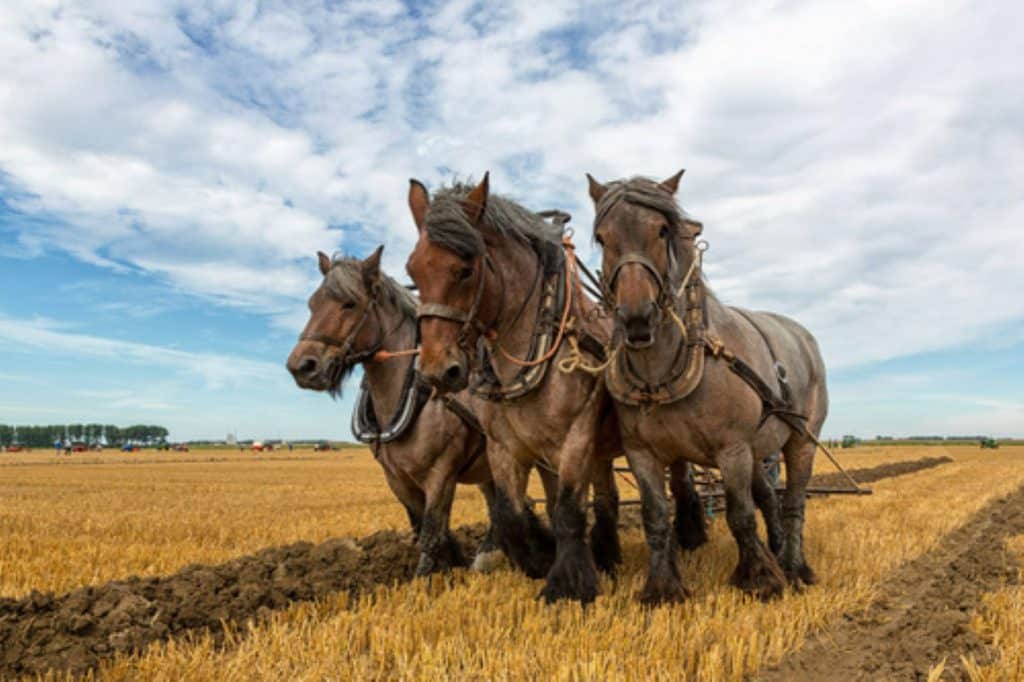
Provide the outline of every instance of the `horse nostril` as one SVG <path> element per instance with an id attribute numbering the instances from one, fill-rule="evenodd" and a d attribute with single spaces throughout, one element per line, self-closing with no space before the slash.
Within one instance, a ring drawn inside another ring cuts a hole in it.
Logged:
<path id="1" fill-rule="evenodd" d="M 444 377 L 446 382 L 450 384 L 454 384 L 460 381 L 462 377 L 462 366 L 456 363 L 451 365 L 445 370 Z"/>
<path id="2" fill-rule="evenodd" d="M 313 375 L 316 371 L 318 366 L 318 362 L 316 358 L 307 356 L 308 357 L 303 358 L 296 370 L 296 373 L 305 376 Z"/>

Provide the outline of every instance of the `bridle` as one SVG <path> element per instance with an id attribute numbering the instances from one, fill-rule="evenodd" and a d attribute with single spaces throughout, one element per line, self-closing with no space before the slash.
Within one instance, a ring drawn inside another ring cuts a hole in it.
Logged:
<path id="1" fill-rule="evenodd" d="M 679 298 L 683 295 L 690 284 L 695 273 L 700 271 L 703 252 L 707 250 L 707 242 L 690 236 L 681 235 L 677 238 L 694 242 L 695 255 L 678 288 L 673 286 L 667 280 L 676 268 L 677 260 L 670 243 L 666 242 L 666 248 L 668 263 L 667 273 L 662 274 L 651 258 L 641 252 L 629 252 L 620 257 L 608 276 L 602 276 L 602 288 L 606 291 L 603 302 L 607 307 L 614 307 L 614 297 L 618 278 L 625 266 L 634 264 L 641 266 L 653 280 L 658 290 L 656 306 L 659 314 L 672 310 Z"/>
<path id="2" fill-rule="evenodd" d="M 348 335 L 343 338 L 331 334 L 315 333 L 302 333 L 299 337 L 299 341 L 313 341 L 331 347 L 340 349 L 339 355 L 344 364 L 357 364 L 373 358 L 381 349 L 385 340 L 404 324 L 405 318 L 401 319 L 395 327 L 385 332 L 379 311 L 379 287 L 374 286 L 367 297 L 359 318 Z M 371 315 L 376 319 L 377 327 L 377 339 L 367 349 L 355 353 L 351 353 L 356 340 Z M 334 295 L 327 288 L 327 295 L 337 301 L 338 297 Z"/>
<path id="3" fill-rule="evenodd" d="M 617 280 L 623 269 L 628 265 L 639 265 L 647 272 L 654 281 L 658 288 L 657 306 L 660 310 L 671 304 L 671 294 L 666 285 L 666 277 L 660 273 L 652 260 L 647 256 L 638 252 L 626 253 L 617 261 L 605 283 L 606 290 L 614 296 Z M 670 260 L 669 271 L 671 271 L 674 259 L 670 248 L 667 248 Z M 613 301 L 613 297 L 608 297 Z"/>
<path id="4" fill-rule="evenodd" d="M 447 320 L 461 325 L 457 337 L 457 346 L 471 355 L 473 349 L 469 345 L 471 332 L 475 331 L 481 336 L 488 336 L 495 327 L 496 321 L 485 323 L 479 318 L 479 311 L 486 285 L 487 271 L 493 272 L 500 278 L 500 274 L 494 266 L 489 254 L 484 253 L 481 260 L 480 273 L 476 289 L 469 309 L 465 311 L 453 306 L 439 303 L 420 303 L 417 309 L 417 321 L 427 318 L 435 318 Z M 499 315 L 504 303 L 504 287 L 503 281 L 499 287 L 502 299 L 498 307 Z"/>

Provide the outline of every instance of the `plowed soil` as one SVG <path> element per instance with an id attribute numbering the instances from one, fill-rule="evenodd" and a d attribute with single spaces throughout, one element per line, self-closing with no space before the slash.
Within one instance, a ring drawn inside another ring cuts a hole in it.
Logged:
<path id="1" fill-rule="evenodd" d="M 126 579 L 78 589 L 60 596 L 35 592 L 21 599 L 0 599 L 0 677 L 57 670 L 82 673 L 115 654 L 143 650 L 149 643 L 207 629 L 216 639 L 223 635 L 223 622 L 242 624 L 298 601 L 307 601 L 345 590 L 353 594 L 377 586 L 411 579 L 418 557 L 410 534 L 384 531 L 359 539 L 333 539 L 317 545 L 304 542 L 265 550 L 218 565 L 192 565 L 171 576 Z M 857 481 L 868 482 L 940 465 L 950 458 L 927 458 L 913 462 L 902 462 L 851 471 Z M 470 554 L 485 533 L 482 524 L 458 529 L 455 534 Z M 815 477 L 814 485 L 843 484 L 827 476 Z"/>
<path id="2" fill-rule="evenodd" d="M 1024 532 L 1024 488 L 986 506 L 966 524 L 944 538 L 939 547 L 898 569 L 882 587 L 880 598 L 865 612 L 847 616 L 845 622 L 786 659 L 781 666 L 760 676 L 764 680 L 926 680 L 931 668 L 946 659 L 945 678 L 966 679 L 960 658 L 973 656 L 979 664 L 991 662 L 992 652 L 970 627 L 970 621 L 984 594 L 1016 582 L 1018 574 L 1016 563 L 1005 551 L 1005 539 Z"/>

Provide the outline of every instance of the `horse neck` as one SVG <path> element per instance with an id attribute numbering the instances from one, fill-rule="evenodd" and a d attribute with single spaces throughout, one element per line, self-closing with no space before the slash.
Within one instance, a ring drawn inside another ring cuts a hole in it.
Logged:
<path id="1" fill-rule="evenodd" d="M 414 360 L 413 356 L 378 361 L 371 358 L 363 363 L 364 372 L 378 425 L 384 427 L 399 408 L 403 389 L 408 371 Z M 383 326 L 381 333 L 389 335 L 383 340 L 381 349 L 385 351 L 396 351 L 414 348 L 416 333 L 416 319 L 399 311 L 388 308 L 381 308 L 380 322 Z"/>
<path id="2" fill-rule="evenodd" d="M 497 342 L 511 355 L 524 359 L 529 352 L 538 316 L 544 282 L 534 282 L 544 274 L 537 272 L 543 267 L 539 256 L 531 246 L 510 238 L 505 238 L 501 244 L 490 253 L 495 269 L 499 274 L 498 283 L 504 290 L 494 295 L 503 302 L 497 329 Z M 492 354 L 492 365 L 501 380 L 508 380 L 520 370 L 499 352 Z"/>

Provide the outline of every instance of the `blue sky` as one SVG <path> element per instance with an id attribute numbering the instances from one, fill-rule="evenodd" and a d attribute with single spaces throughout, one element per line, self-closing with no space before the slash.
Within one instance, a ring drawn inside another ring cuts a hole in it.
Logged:
<path id="1" fill-rule="evenodd" d="M 1020 3 L 890 3 L 867 6 L 837 2 L 553 3 L 399 2 L 179 2 L 9 2 L 0 7 L 0 383 L 0 423 L 143 422 L 166 424 L 175 438 L 347 436 L 352 389 L 338 402 L 296 388 L 282 365 L 306 316 L 305 299 L 318 282 L 314 253 L 338 250 L 361 256 L 385 242 L 385 268 L 404 280 L 402 265 L 416 235 L 404 201 L 410 175 L 435 186 L 446 179 L 491 171 L 492 188 L 536 208 L 561 207 L 574 213 L 577 232 L 586 235 L 592 215 L 583 172 L 605 180 L 632 174 L 668 176 L 685 166 L 679 199 L 706 224 L 708 278 L 724 301 L 793 315 L 817 335 L 829 366 L 832 407 L 826 434 L 986 433 L 1024 436 L 1024 272 L 1019 266 L 1024 218 L 1024 72 L 1014 31 L 1024 17 Z M 592 246 L 579 239 L 584 256 L 595 262 Z"/>

